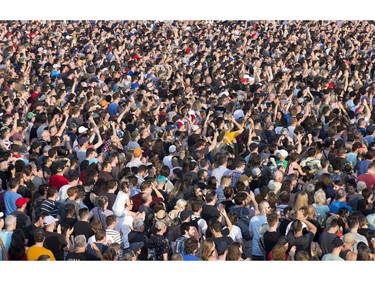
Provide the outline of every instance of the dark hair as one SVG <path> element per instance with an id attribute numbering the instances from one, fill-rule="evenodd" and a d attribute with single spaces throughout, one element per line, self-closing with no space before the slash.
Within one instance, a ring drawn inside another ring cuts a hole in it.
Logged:
<path id="1" fill-rule="evenodd" d="M 9 249 L 8 251 L 8 255 L 10 260 L 21 260 L 26 253 L 25 246 L 25 235 L 23 230 L 21 229 L 15 229 L 12 235 Z"/>
<path id="2" fill-rule="evenodd" d="M 194 252 L 198 249 L 199 245 L 197 238 L 192 237 L 190 238 L 189 238 L 185 241 L 184 248 L 186 254 L 190 254 L 190 255 L 194 254 Z"/>

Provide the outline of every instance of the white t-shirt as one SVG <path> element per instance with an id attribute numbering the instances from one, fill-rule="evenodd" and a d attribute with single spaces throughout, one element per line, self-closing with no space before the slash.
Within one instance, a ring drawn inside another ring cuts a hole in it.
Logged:
<path id="1" fill-rule="evenodd" d="M 57 201 L 59 202 L 62 202 L 66 200 L 68 198 L 67 191 L 67 190 L 72 186 L 68 184 L 63 186 L 59 189 Z"/>
<path id="2" fill-rule="evenodd" d="M 117 227 L 116 225 L 116 230 L 120 232 L 122 235 L 122 241 L 124 245 L 124 248 L 126 248 L 130 247 L 130 244 L 128 240 L 128 235 L 132 229 L 133 221 L 133 217 L 129 215 L 123 217 L 120 217 L 118 220 Z"/>
<path id="3" fill-rule="evenodd" d="M 237 225 L 233 225 L 232 228 L 232 229 L 229 234 L 229 235 L 233 240 L 235 242 L 240 242 L 238 241 L 242 240 L 242 234 L 241 230 Z"/>
<path id="4" fill-rule="evenodd" d="M 120 217 L 122 217 L 126 215 L 125 208 L 125 204 L 129 197 L 125 192 L 121 191 L 119 191 L 117 195 L 114 203 L 112 207 L 112 210 L 115 216 Z"/>

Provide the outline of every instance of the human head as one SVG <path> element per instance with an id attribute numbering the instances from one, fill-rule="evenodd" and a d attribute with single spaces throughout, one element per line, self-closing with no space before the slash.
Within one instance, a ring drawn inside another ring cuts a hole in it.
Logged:
<path id="1" fill-rule="evenodd" d="M 241 259 L 242 251 L 242 247 L 240 243 L 238 242 L 233 242 L 233 243 L 229 245 L 226 257 L 226 261 L 237 261 Z"/>
<path id="2" fill-rule="evenodd" d="M 191 255 L 195 255 L 199 247 L 199 244 L 197 239 L 193 237 L 190 237 L 185 241 L 184 248 L 186 254 Z"/>

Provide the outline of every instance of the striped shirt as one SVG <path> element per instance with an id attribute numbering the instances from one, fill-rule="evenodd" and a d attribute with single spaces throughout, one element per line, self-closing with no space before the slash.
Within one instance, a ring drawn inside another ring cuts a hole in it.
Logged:
<path id="1" fill-rule="evenodd" d="M 122 241 L 120 233 L 118 231 L 111 229 L 106 229 L 106 237 L 107 241 L 110 240 L 112 244 L 113 243 L 116 243 L 121 244 Z"/>
<path id="2" fill-rule="evenodd" d="M 40 206 L 40 211 L 44 211 L 49 213 L 49 214 L 55 218 L 56 218 L 58 214 L 59 204 L 58 202 L 50 200 L 51 199 L 44 199 Z"/>

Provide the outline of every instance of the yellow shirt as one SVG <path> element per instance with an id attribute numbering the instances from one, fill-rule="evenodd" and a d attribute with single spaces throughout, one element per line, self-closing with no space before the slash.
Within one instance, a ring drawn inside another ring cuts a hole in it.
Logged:
<path id="1" fill-rule="evenodd" d="M 43 247 L 37 246 L 34 245 L 29 248 L 27 252 L 27 260 L 30 261 L 37 261 L 40 256 L 43 255 L 49 255 L 51 261 L 55 261 L 55 259 L 54 255 L 50 250 Z"/>
<path id="2" fill-rule="evenodd" d="M 223 139 L 223 142 L 228 145 L 232 145 L 233 143 L 232 141 L 240 134 L 239 131 L 227 132 L 229 131 L 225 132 Z"/>

